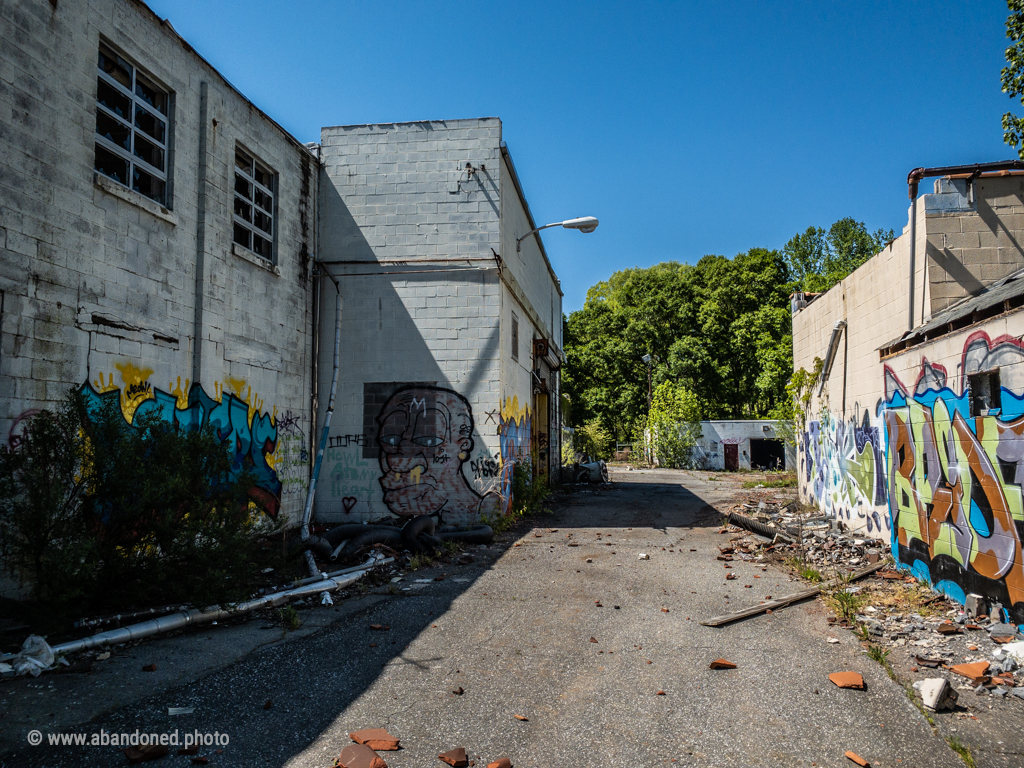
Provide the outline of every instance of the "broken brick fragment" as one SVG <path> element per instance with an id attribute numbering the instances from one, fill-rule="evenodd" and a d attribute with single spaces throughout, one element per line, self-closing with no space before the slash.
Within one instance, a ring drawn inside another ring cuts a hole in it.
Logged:
<path id="1" fill-rule="evenodd" d="M 263 708 L 265 710 L 269 710 L 272 708 L 273 704 L 272 705 L 272 700 L 269 699 L 264 703 Z"/>
<path id="2" fill-rule="evenodd" d="M 957 634 L 961 631 L 958 626 L 946 620 L 935 629 L 940 634 L 946 635 Z"/>
<path id="3" fill-rule="evenodd" d="M 124 753 L 129 763 L 133 764 L 160 759 L 168 753 L 169 749 L 167 745 L 153 744 L 130 746 L 125 749 Z"/>
<path id="4" fill-rule="evenodd" d="M 488 764 L 486 768 L 512 768 L 513 765 L 510 759 L 506 757 L 507 758 L 501 758 Z"/>
<path id="5" fill-rule="evenodd" d="M 667 693 L 663 690 L 658 690 L 656 693 L 656 695 L 661 696 L 665 696 L 666 694 Z"/>
<path id="6" fill-rule="evenodd" d="M 591 643 L 598 643 L 597 639 L 593 637 L 591 637 L 589 641 Z"/>
<path id="7" fill-rule="evenodd" d="M 515 714 L 514 717 L 516 719 L 524 722 L 528 721 L 528 717 L 517 714 Z"/>
<path id="8" fill-rule="evenodd" d="M 438 758 L 454 768 L 465 768 L 469 763 L 466 752 L 465 747 L 458 747 L 438 755 Z"/>
<path id="9" fill-rule="evenodd" d="M 863 768 L 867 768 L 871 765 L 869 762 L 855 753 L 851 751 L 846 751 L 844 756 Z"/>
<path id="10" fill-rule="evenodd" d="M 358 744 L 363 744 L 374 750 L 385 751 L 393 751 L 399 749 L 400 739 L 387 732 L 386 729 L 363 729 L 349 734 L 350 738 Z"/>
<path id="11" fill-rule="evenodd" d="M 149 672 L 155 672 L 157 669 L 157 665 L 154 663 L 142 666 L 142 671 Z"/>
<path id="12" fill-rule="evenodd" d="M 734 663 L 723 658 L 720 658 L 713 661 L 709 666 L 709 668 L 714 670 L 725 669 L 736 669 L 737 665 Z"/>
<path id="13" fill-rule="evenodd" d="M 336 768 L 387 768 L 387 763 L 368 746 L 363 744 L 351 744 L 343 749 L 340 755 L 335 762 Z"/>
<path id="14" fill-rule="evenodd" d="M 726 579 L 729 580 L 733 580 L 737 578 L 736 574 L 732 573 L 728 573 L 730 574 L 726 574 Z"/>
<path id="15" fill-rule="evenodd" d="M 669 609 L 665 608 L 661 608 L 661 611 L 665 613 L 669 613 L 670 612 Z"/>
<path id="16" fill-rule="evenodd" d="M 385 631 L 390 629 L 390 625 L 373 624 L 369 625 L 371 630 L 380 631 Z"/>
<path id="17" fill-rule="evenodd" d="M 861 674 L 853 671 L 847 671 L 843 672 L 838 672 L 829 674 L 829 680 L 839 687 L 860 690 L 864 690 L 866 686 Z"/>
<path id="18" fill-rule="evenodd" d="M 451 691 L 454 695 L 458 695 L 460 696 L 464 694 L 464 690 L 461 686 Z"/>
<path id="19" fill-rule="evenodd" d="M 951 667 L 951 671 L 955 673 L 973 680 L 979 680 L 984 677 L 990 666 L 988 661 L 981 661 L 979 662 L 962 664 Z"/>

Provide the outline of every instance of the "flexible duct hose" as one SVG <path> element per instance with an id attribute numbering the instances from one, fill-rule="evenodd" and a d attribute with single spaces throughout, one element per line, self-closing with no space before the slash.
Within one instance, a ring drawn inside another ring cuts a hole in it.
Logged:
<path id="1" fill-rule="evenodd" d="M 435 541 L 432 535 L 434 533 L 436 524 L 433 518 L 427 515 L 420 515 L 410 519 L 401 529 L 401 541 L 404 548 L 414 553 L 425 552 L 428 548 L 432 550 L 437 548 L 426 542 L 419 541 L 420 536 L 429 537 Z"/>
<path id="2" fill-rule="evenodd" d="M 492 528 L 485 524 L 479 524 L 463 529 L 445 526 L 441 529 L 436 537 L 444 541 L 453 541 L 461 543 L 488 544 L 492 542 L 494 538 L 494 532 Z"/>
<path id="3" fill-rule="evenodd" d="M 401 544 L 401 531 L 396 527 L 381 527 L 371 529 L 351 538 L 338 555 L 339 560 L 356 552 L 363 547 L 375 544 L 381 544 L 393 547 Z"/>

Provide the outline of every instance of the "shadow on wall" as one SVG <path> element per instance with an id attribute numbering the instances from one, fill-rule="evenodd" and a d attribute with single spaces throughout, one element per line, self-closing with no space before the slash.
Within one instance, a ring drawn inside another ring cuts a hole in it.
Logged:
<path id="1" fill-rule="evenodd" d="M 983 330 L 968 336 L 962 354 L 958 391 L 950 386 L 945 368 L 923 359 L 915 386 L 906 387 L 889 367 L 885 369 L 885 396 L 872 420 L 866 410 L 860 425 L 832 421 L 826 413 L 820 421 L 810 422 L 802 438 L 801 455 L 803 478 L 820 508 L 840 518 L 868 520 L 868 531 L 889 531 L 894 556 L 918 578 L 929 580 L 938 590 L 963 603 L 967 594 L 980 593 L 1003 606 L 1010 620 L 1024 624 L 1024 497 L 1024 394 L 999 387 L 999 406 L 973 417 L 967 380 L 970 375 L 1024 362 L 1021 341 L 1006 336 L 991 340 Z"/>
<path id="2" fill-rule="evenodd" d="M 318 521 L 374 520 L 431 513 L 445 523 L 462 525 L 499 514 L 499 453 L 490 453 L 482 434 L 496 435 L 500 426 L 498 409 L 474 415 L 472 403 L 491 400 L 490 389 L 496 380 L 500 338 L 498 318 L 481 317 L 483 287 L 497 283 L 498 273 L 493 269 L 454 269 L 418 261 L 437 257 L 433 252 L 411 257 L 400 265 L 381 263 L 335 186 L 323 185 L 326 222 L 333 250 L 324 253 L 324 262 L 340 282 L 343 307 L 340 357 L 342 370 L 340 418 L 331 432 L 321 472 L 325 482 L 317 498 Z M 334 318 L 328 310 L 321 319 L 320 392 L 328 392 L 332 370 L 327 352 L 333 349 Z M 325 280 L 321 286 L 321 307 L 334 305 L 334 286 Z M 464 310 L 453 316 L 448 303 L 457 296 Z M 433 334 L 429 343 L 423 333 Z"/>

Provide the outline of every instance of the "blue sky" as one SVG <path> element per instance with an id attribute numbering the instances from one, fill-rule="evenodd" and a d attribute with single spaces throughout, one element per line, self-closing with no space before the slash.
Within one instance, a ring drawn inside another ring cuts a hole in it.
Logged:
<path id="1" fill-rule="evenodd" d="M 1004 63 L 1006 4 L 1000 0 L 852 1 L 502 2 L 307 2 L 152 0 L 148 3 L 248 97 L 304 142 L 318 140 L 321 125 L 498 116 L 538 225 L 587 214 L 599 217 L 602 226 L 589 236 L 557 228 L 544 233 L 545 243 L 564 290 L 566 313 L 582 306 L 588 287 L 619 269 L 673 260 L 692 263 L 707 253 L 734 255 L 755 246 L 781 248 L 794 233 L 851 215 L 869 227 L 901 229 L 907 216 L 906 175 L 910 168 L 1008 159 L 1014 152 L 1003 144 L 999 117 L 1015 105 L 1000 91 L 999 72 Z"/>

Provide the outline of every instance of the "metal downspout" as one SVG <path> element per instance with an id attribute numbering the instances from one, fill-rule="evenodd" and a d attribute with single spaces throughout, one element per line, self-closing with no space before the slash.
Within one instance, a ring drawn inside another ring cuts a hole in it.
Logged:
<path id="1" fill-rule="evenodd" d="M 911 186 L 911 197 L 910 214 L 909 235 L 910 239 L 909 246 L 909 302 L 908 331 L 912 330 L 915 325 L 914 319 L 915 311 L 915 274 L 916 270 L 915 266 L 916 248 L 916 196 L 917 184 Z"/>
<path id="2" fill-rule="evenodd" d="M 200 100 L 198 161 L 196 239 L 195 281 L 194 294 L 194 319 L 192 369 L 192 384 L 200 383 L 202 373 L 202 356 L 204 325 L 205 263 L 206 205 L 208 108 L 208 84 L 203 80 L 200 84 Z"/>
<path id="3" fill-rule="evenodd" d="M 328 439 L 329 431 L 332 419 L 340 365 L 340 346 L 342 307 L 339 283 L 325 269 L 324 273 L 334 284 L 337 292 L 336 299 L 336 319 L 332 382 L 328 404 L 312 475 L 308 488 L 301 526 L 301 537 L 303 541 L 310 537 L 310 523 L 314 498 L 319 474 Z M 319 573 L 312 554 L 307 548 L 305 556 L 311 576 L 315 576 Z"/>

